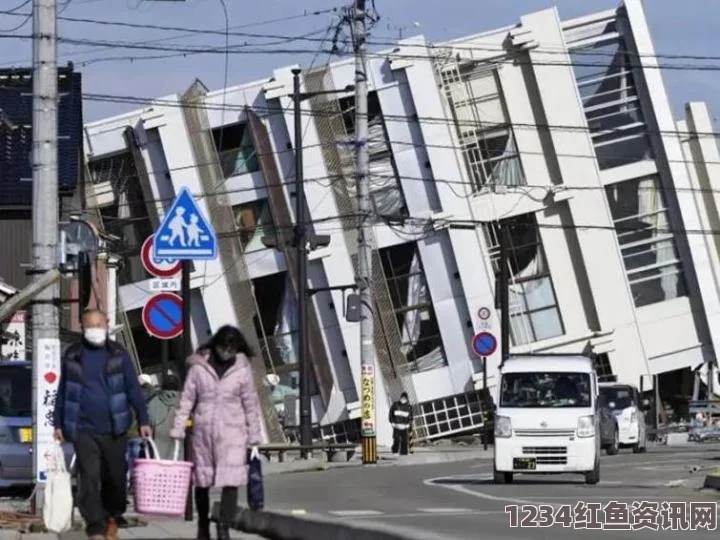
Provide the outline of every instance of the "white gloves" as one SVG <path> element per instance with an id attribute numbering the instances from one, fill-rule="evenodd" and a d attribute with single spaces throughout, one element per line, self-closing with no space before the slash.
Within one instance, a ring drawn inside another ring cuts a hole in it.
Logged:
<path id="1" fill-rule="evenodd" d="M 259 459 L 260 456 L 258 446 L 252 446 L 251 448 L 250 455 L 250 460 Z"/>

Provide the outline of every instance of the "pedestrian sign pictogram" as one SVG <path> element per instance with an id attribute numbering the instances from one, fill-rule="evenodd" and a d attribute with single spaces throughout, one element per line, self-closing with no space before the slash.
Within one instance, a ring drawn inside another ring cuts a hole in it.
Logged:
<path id="1" fill-rule="evenodd" d="M 204 260 L 217 258 L 217 241 L 215 233 L 209 221 L 203 214 L 187 188 L 183 187 L 167 212 L 161 225 L 155 234 L 153 245 L 153 256 L 155 260 Z"/>

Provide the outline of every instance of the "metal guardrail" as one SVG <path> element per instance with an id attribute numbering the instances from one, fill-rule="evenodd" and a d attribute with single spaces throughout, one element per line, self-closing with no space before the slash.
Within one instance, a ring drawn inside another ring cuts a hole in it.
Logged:
<path id="1" fill-rule="evenodd" d="M 720 400 L 695 400 L 688 403 L 688 409 L 690 414 L 703 413 L 710 411 L 710 415 L 716 415 L 720 416 Z"/>
<path id="2" fill-rule="evenodd" d="M 232 529 L 274 540 L 317 540 L 321 539 L 348 540 L 460 540 L 447 534 L 431 534 L 425 531 L 412 528 L 400 528 L 382 524 L 358 523 L 323 518 L 306 514 L 300 516 L 289 513 L 269 511 L 252 511 L 239 507 L 233 521 L 230 525 Z M 219 518 L 220 504 L 214 503 L 212 513 L 212 520 L 217 522 Z"/>

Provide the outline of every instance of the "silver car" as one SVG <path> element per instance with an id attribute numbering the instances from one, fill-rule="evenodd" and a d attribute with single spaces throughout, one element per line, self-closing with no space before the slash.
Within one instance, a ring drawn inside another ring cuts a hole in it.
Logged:
<path id="1" fill-rule="evenodd" d="M 0 489 L 31 486 L 34 484 L 33 466 L 33 445 L 34 431 L 32 423 L 32 363 L 11 361 L 0 363 Z M 73 454 L 72 445 L 66 444 L 64 448 L 68 465 Z"/>

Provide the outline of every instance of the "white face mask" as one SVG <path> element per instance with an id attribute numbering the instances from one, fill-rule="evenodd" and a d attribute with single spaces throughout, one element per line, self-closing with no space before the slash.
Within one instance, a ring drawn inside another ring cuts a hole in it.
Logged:
<path id="1" fill-rule="evenodd" d="M 103 328 L 88 328 L 84 330 L 84 337 L 87 342 L 93 345 L 98 346 L 102 345 L 106 342 L 107 336 L 107 330 Z"/>
<path id="2" fill-rule="evenodd" d="M 405 398 L 401 398 L 400 401 L 403 404 L 405 404 L 409 401 Z"/>

